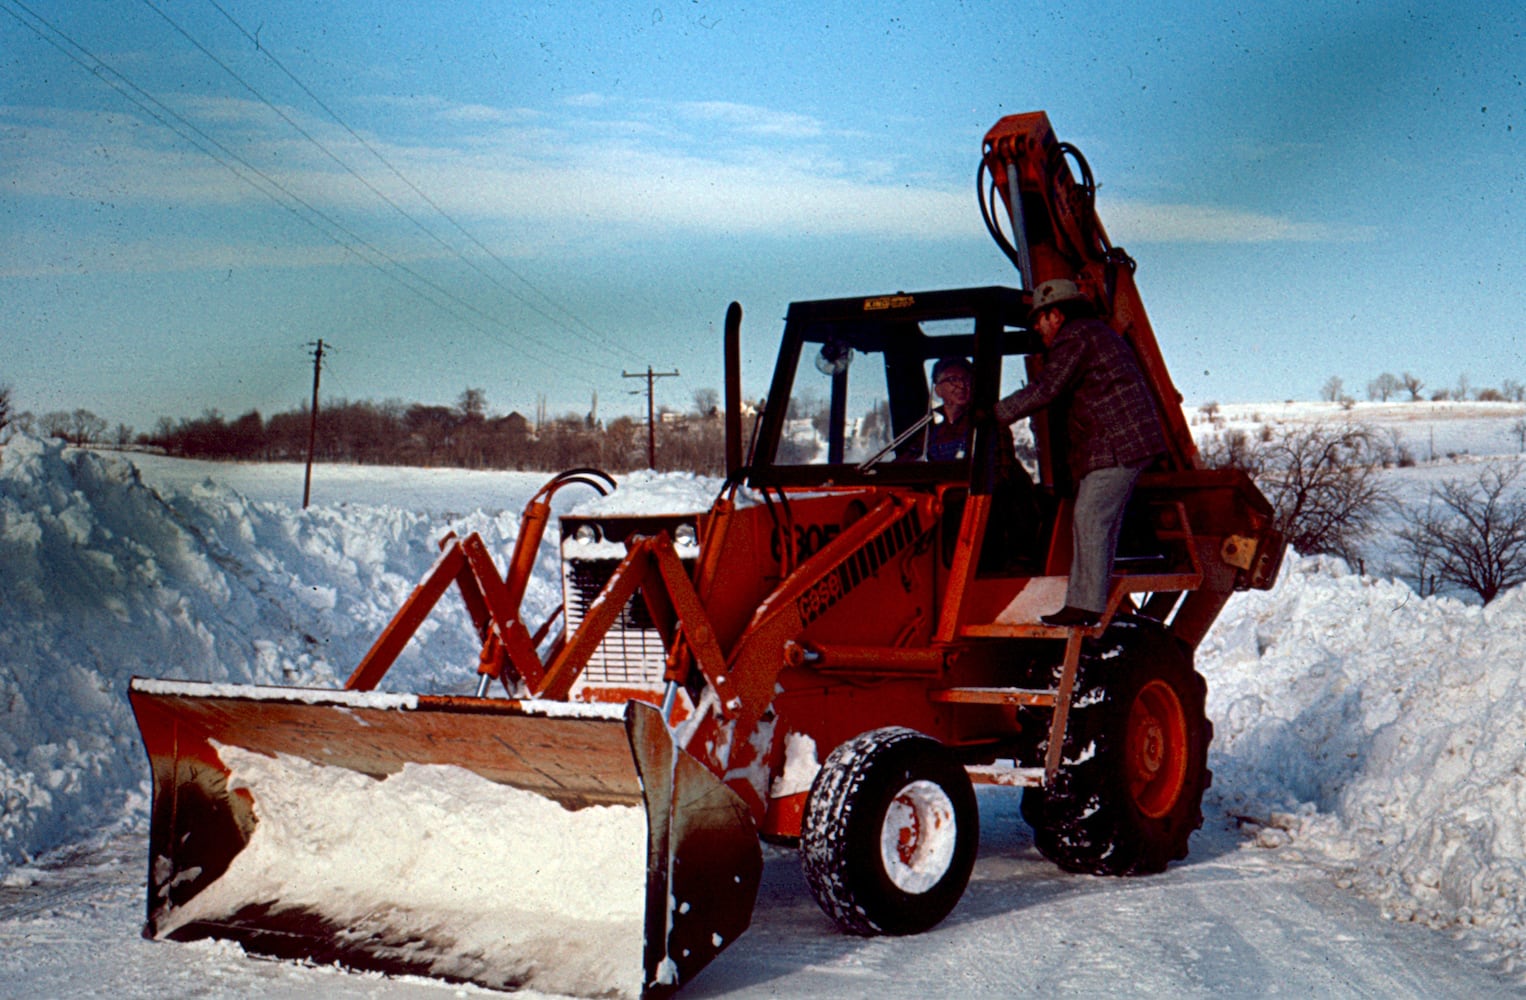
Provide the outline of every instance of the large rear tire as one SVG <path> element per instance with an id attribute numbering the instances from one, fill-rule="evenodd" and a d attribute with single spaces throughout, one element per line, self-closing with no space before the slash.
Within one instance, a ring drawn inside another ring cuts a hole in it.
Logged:
<path id="1" fill-rule="evenodd" d="M 978 807 L 967 772 L 939 742 L 912 730 L 894 727 L 870 731 L 833 750 L 814 781 L 803 820 L 800 852 L 806 880 L 822 909 L 845 931 L 862 935 L 919 933 L 936 925 L 954 908 L 967 885 L 978 848 Z"/>
<path id="2" fill-rule="evenodd" d="M 1205 714 L 1206 683 L 1193 667 L 1189 650 L 1156 626 L 1129 622 L 1113 626 L 1082 658 L 1063 750 L 1063 763 L 1051 787 L 1025 790 L 1021 813 L 1033 828 L 1039 851 L 1067 871 L 1104 875 L 1135 875 L 1161 872 L 1170 862 L 1187 857 L 1189 836 L 1202 825 L 1201 799 L 1212 778 L 1206 764 L 1213 729 Z"/>

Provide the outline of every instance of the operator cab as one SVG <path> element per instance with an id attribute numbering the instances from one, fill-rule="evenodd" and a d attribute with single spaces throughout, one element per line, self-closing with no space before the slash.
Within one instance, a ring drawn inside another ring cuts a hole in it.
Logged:
<path id="1" fill-rule="evenodd" d="M 1027 575 L 1062 572 L 1068 563 L 1068 509 L 1061 499 L 1070 493 L 1062 433 L 1051 436 L 1042 411 L 1032 422 L 1031 442 L 1022 423 L 1015 456 L 1013 436 L 993 424 L 971 425 L 954 457 L 928 461 L 928 442 L 942 414 L 931 376 L 939 359 L 962 358 L 971 362 L 970 409 L 989 411 L 997 400 L 1026 384 L 1043 345 L 1040 336 L 1026 326 L 1031 294 L 1003 286 L 792 303 L 789 309 L 778 361 L 747 474 L 748 483 L 758 489 L 885 487 L 937 490 L 943 497 L 942 552 L 949 559 L 968 493 L 992 495 L 992 510 L 979 560 L 982 575 Z M 1131 548 L 1154 549 L 1147 517 L 1130 512 L 1119 557 L 1126 563 Z"/>
<path id="2" fill-rule="evenodd" d="M 784 486 L 968 482 L 977 444 L 971 439 L 953 460 L 926 461 L 928 432 L 939 416 L 930 370 L 941 358 L 963 358 L 972 361 L 971 407 L 989 408 L 998 396 L 1022 384 L 1023 365 L 1016 361 L 1039 350 L 1039 336 L 1024 326 L 1029 294 L 1012 288 L 983 288 L 794 303 L 789 310 L 779 359 L 750 472 L 753 485 Z"/>
<path id="3" fill-rule="evenodd" d="M 1055 506 L 1034 483 L 1033 475 L 1053 463 L 1025 441 L 1026 468 L 1014 452 L 1013 436 L 990 425 L 941 426 L 946 417 L 933 384 L 932 369 L 941 359 L 966 359 L 970 364 L 969 409 L 989 409 L 996 399 L 1024 384 L 1027 359 L 1041 348 L 1040 336 L 1025 327 L 1029 294 L 1009 287 L 980 288 L 794 303 L 789 309 L 781 351 L 748 475 L 754 487 L 896 487 L 937 490 L 943 497 L 943 554 L 951 554 L 968 491 L 992 494 L 995 516 L 989 521 L 981 563 L 987 571 L 1039 572 Z M 946 446 L 929 448 L 935 436 Z"/>

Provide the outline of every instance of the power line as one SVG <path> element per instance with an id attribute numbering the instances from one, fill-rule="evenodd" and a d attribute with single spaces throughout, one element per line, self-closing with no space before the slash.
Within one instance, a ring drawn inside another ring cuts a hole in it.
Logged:
<path id="1" fill-rule="evenodd" d="M 394 165 L 278 59 L 271 50 L 245 28 L 215 0 L 207 1 L 266 58 L 399 180 L 472 244 L 498 264 L 502 269 L 600 342 L 587 341 L 617 356 L 624 356 L 621 349 L 600 332 L 585 322 L 516 270 L 466 228 Z M 486 273 L 383 195 L 376 192 L 437 241 L 478 272 L 548 321 L 577 336 L 582 336 L 577 333 Z"/>
<path id="2" fill-rule="evenodd" d="M 492 323 L 502 325 L 500 321 L 392 257 L 322 211 L 146 91 L 19 0 L 9 0 L 96 65 L 92 65 L 71 52 L 10 9 L 4 8 L 15 20 L 201 152 L 327 238 L 416 295 L 479 332 L 518 349 L 523 347 L 472 321 L 403 279 L 396 271 L 406 275 Z M 289 203 L 249 177 L 250 173 L 286 197 Z M 392 266 L 392 271 L 357 249 L 357 245 Z M 312 216 L 349 238 L 353 244 L 319 225 Z M 555 353 L 555 348 L 526 336 L 533 345 Z M 553 360 L 541 356 L 540 362 L 556 366 L 564 359 L 559 356 Z M 173 124 L 171 118 L 191 134 Z M 102 75 L 103 70 L 116 79 Z M 230 160 L 244 169 L 242 173 Z M 296 206 L 306 210 L 306 216 Z"/>
<path id="3" fill-rule="evenodd" d="M 566 329 L 564 325 L 545 313 L 502 284 L 453 247 L 363 176 L 289 115 L 278 107 L 192 35 L 151 0 L 140 0 L 144 5 L 154 12 L 219 68 L 292 128 L 309 143 L 438 245 L 550 322 Z M 464 301 L 436 285 L 431 286 L 466 305 Z M 497 323 L 501 321 L 469 306 L 485 318 Z M 555 350 L 549 344 L 541 343 L 544 348 Z M 577 332 L 569 329 L 569 333 L 582 337 Z M 536 340 L 527 334 L 520 333 L 528 339 Z M 320 102 L 326 111 L 333 112 Z"/>
<path id="4" fill-rule="evenodd" d="M 292 212 L 326 237 L 364 260 L 368 259 L 341 239 L 326 231 L 293 207 L 293 202 L 381 256 L 386 256 L 273 178 L 150 94 L 74 39 L 18 0 L 11 1 L 95 64 L 91 65 L 50 38 L 11 10 L 6 11 L 22 25 L 171 131 L 280 206 Z M 292 203 L 285 202 L 232 165 L 230 160 L 284 194 Z M 115 80 L 102 75 L 102 71 L 109 73 Z"/>

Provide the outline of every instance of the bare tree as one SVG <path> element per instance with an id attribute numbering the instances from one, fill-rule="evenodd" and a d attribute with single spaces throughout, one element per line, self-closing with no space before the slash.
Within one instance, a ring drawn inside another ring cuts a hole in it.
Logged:
<path id="1" fill-rule="evenodd" d="M 875 447 L 889 442 L 892 438 L 892 426 L 888 400 L 878 399 L 867 411 L 860 425 L 860 435 L 867 444 Z"/>
<path id="2" fill-rule="evenodd" d="M 1260 472 L 1262 461 L 1258 445 L 1243 428 L 1229 428 L 1202 441 L 1199 452 L 1207 464 L 1214 467 L 1232 467 L 1242 469 L 1254 476 Z"/>
<path id="3" fill-rule="evenodd" d="M 87 409 L 77 409 L 72 412 L 52 411 L 44 414 L 38 421 L 38 427 L 45 436 L 58 438 L 75 445 L 89 445 L 101 439 L 107 431 L 108 423 Z"/>
<path id="4" fill-rule="evenodd" d="M 73 411 L 69 416 L 68 432 L 65 438 L 77 445 L 83 446 L 93 444 L 102 439 L 109 426 L 106 420 L 86 409 L 81 408 Z"/>
<path id="5" fill-rule="evenodd" d="M 702 418 L 707 418 L 718 415 L 720 411 L 720 397 L 718 391 L 713 388 L 702 388 L 694 391 L 693 398 L 695 413 Z"/>
<path id="6" fill-rule="evenodd" d="M 457 402 L 457 408 L 463 418 L 469 421 L 479 421 L 485 418 L 487 406 L 486 394 L 484 389 L 468 387 L 462 393 Z"/>
<path id="7" fill-rule="evenodd" d="M 1388 468 L 1397 467 L 1405 468 L 1412 467 L 1416 464 L 1415 456 L 1404 439 L 1402 432 L 1392 426 L 1384 430 L 1379 454 L 1383 465 Z"/>
<path id="8" fill-rule="evenodd" d="M 1433 488 L 1425 510 L 1405 514 L 1406 525 L 1398 535 L 1419 569 L 1423 589 L 1425 575 L 1432 569 L 1441 580 L 1477 595 L 1486 605 L 1503 591 L 1526 582 L 1526 491 L 1515 485 L 1526 467 L 1518 462 L 1510 464 L 1491 463 L 1483 468 L 1474 480 L 1450 479 Z"/>
<path id="9" fill-rule="evenodd" d="M 71 419 L 69 413 L 65 411 L 50 411 L 41 415 L 38 421 L 38 427 L 41 434 L 47 437 L 65 439 L 66 441 L 69 432 Z"/>
<path id="10" fill-rule="evenodd" d="M 1505 379 L 1502 384 L 1500 390 L 1502 395 L 1507 401 L 1520 402 L 1526 401 L 1526 385 L 1517 380 L 1511 379 Z"/>
<path id="11" fill-rule="evenodd" d="M 1303 554 L 1334 553 L 1355 564 L 1357 544 L 1372 532 L 1383 509 L 1392 503 L 1392 497 L 1382 484 L 1382 468 L 1388 449 L 1373 429 L 1361 424 L 1314 425 L 1285 427 L 1280 433 L 1254 440 L 1243 432 L 1233 431 L 1204 446 L 1203 455 L 1210 464 L 1240 466 L 1255 478 L 1275 508 L 1277 526 L 1296 550 Z"/>
<path id="12" fill-rule="evenodd" d="M 1406 371 L 1401 377 L 1400 381 L 1402 388 L 1409 392 L 1411 402 L 1421 400 L 1421 391 L 1424 386 L 1423 381 Z"/>
<path id="13" fill-rule="evenodd" d="M 1368 395 L 1371 400 L 1386 402 L 1391 396 L 1396 394 L 1403 387 L 1399 378 L 1390 373 L 1384 372 L 1368 384 Z"/>
<path id="14" fill-rule="evenodd" d="M 1333 402 L 1339 401 L 1342 397 L 1344 385 L 1343 380 L 1338 376 L 1332 375 L 1324 384 L 1321 389 L 1321 397 L 1324 401 Z"/>

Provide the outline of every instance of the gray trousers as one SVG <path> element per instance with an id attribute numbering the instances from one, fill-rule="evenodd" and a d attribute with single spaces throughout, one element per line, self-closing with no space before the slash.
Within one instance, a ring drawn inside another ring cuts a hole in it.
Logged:
<path id="1" fill-rule="evenodd" d="M 1080 481 L 1075 502 L 1072 529 L 1073 554 L 1068 584 L 1067 605 L 1101 614 L 1106 607 L 1112 572 L 1125 506 L 1147 462 L 1139 465 L 1103 468 L 1087 473 Z"/>

